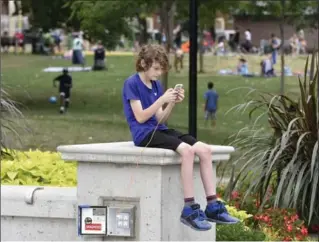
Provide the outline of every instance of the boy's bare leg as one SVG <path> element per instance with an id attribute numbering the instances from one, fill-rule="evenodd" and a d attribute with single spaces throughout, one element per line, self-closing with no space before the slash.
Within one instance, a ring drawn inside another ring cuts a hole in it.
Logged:
<path id="1" fill-rule="evenodd" d="M 212 158 L 211 156 L 212 152 L 210 146 L 202 142 L 198 142 L 193 145 L 193 149 L 200 159 L 200 172 L 206 196 L 210 196 L 215 195 L 214 188 L 214 180 L 213 173 Z"/>
<path id="2" fill-rule="evenodd" d="M 189 145 L 185 143 L 181 143 L 177 149 L 176 151 L 181 155 L 181 160 L 182 158 L 181 165 L 181 176 L 184 195 L 184 198 L 193 198 L 194 196 L 193 174 L 193 170 L 195 154 L 193 148 Z"/>
<path id="3" fill-rule="evenodd" d="M 211 229 L 211 225 L 205 218 L 204 212 L 200 209 L 200 205 L 195 202 L 194 196 L 193 177 L 193 171 L 194 159 L 195 155 L 193 147 L 185 143 L 181 143 L 176 151 L 181 155 L 182 159 L 181 172 L 182 182 L 184 193 L 184 202 L 185 204 L 182 211 L 180 220 L 183 223 L 192 228 L 196 230 L 206 231 Z"/>

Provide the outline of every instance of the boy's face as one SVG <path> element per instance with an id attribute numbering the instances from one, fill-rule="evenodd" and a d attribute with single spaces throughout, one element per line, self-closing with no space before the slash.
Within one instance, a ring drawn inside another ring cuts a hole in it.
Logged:
<path id="1" fill-rule="evenodd" d="M 152 66 L 146 71 L 145 70 L 145 75 L 151 80 L 158 80 L 161 75 L 162 75 L 163 71 L 163 70 L 161 66 L 158 62 L 153 62 Z"/>

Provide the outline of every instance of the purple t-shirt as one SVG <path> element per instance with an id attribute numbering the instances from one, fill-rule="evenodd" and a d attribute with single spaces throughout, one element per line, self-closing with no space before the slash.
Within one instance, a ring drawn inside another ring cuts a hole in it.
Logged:
<path id="1" fill-rule="evenodd" d="M 143 109 L 146 109 L 154 103 L 163 93 L 160 81 L 152 81 L 152 88 L 147 87 L 139 77 L 138 72 L 125 80 L 124 85 L 122 92 L 122 98 L 124 109 L 124 113 L 130 129 L 134 144 L 138 145 L 144 140 L 147 135 L 155 129 L 158 123 L 155 114 L 148 120 L 143 123 L 139 123 L 135 118 L 133 111 L 130 104 L 130 100 L 140 100 Z M 159 123 L 157 130 L 164 130 L 168 128 L 164 125 Z"/>

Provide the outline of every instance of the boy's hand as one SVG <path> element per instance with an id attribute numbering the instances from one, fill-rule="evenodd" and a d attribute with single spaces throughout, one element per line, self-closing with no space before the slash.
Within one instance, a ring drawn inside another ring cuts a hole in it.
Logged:
<path id="1" fill-rule="evenodd" d="M 182 88 L 178 90 L 177 97 L 175 101 L 175 103 L 179 103 L 183 101 L 185 96 L 184 93 L 184 88 L 183 90 Z"/>
<path id="2" fill-rule="evenodd" d="M 177 97 L 177 95 L 176 91 L 172 88 L 168 89 L 167 90 L 162 96 L 163 97 L 161 97 L 164 103 L 168 103 L 175 102 Z"/>

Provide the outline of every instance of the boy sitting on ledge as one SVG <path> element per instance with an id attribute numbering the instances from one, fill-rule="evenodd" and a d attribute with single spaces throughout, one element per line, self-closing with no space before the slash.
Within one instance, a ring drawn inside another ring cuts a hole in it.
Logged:
<path id="1" fill-rule="evenodd" d="M 213 172 L 210 146 L 197 140 L 189 134 L 184 134 L 174 129 L 170 129 L 164 124 L 167 120 L 175 105 L 182 102 L 184 98 L 184 91 L 182 88 L 177 90 L 170 88 L 164 93 L 159 79 L 163 72 L 168 70 L 168 57 L 164 47 L 157 45 L 146 45 L 141 48 L 136 64 L 136 69 L 137 73 L 127 78 L 124 83 L 122 96 L 124 107 L 124 111 L 132 136 L 135 145 L 142 147 L 150 147 L 168 149 L 174 150 L 181 155 L 181 176 L 184 195 L 184 207 L 181 213 L 180 219 L 182 223 L 196 230 L 208 230 L 212 228 L 210 222 L 214 222 L 224 224 L 233 224 L 238 222 L 239 220 L 230 216 L 222 202 L 218 201 L 214 189 Z M 200 205 L 196 203 L 194 198 L 193 175 L 193 169 L 195 154 L 200 158 L 200 172 L 206 195 L 207 201 L 205 212 L 200 209 Z M 168 105 L 163 109 L 164 104 Z"/>

